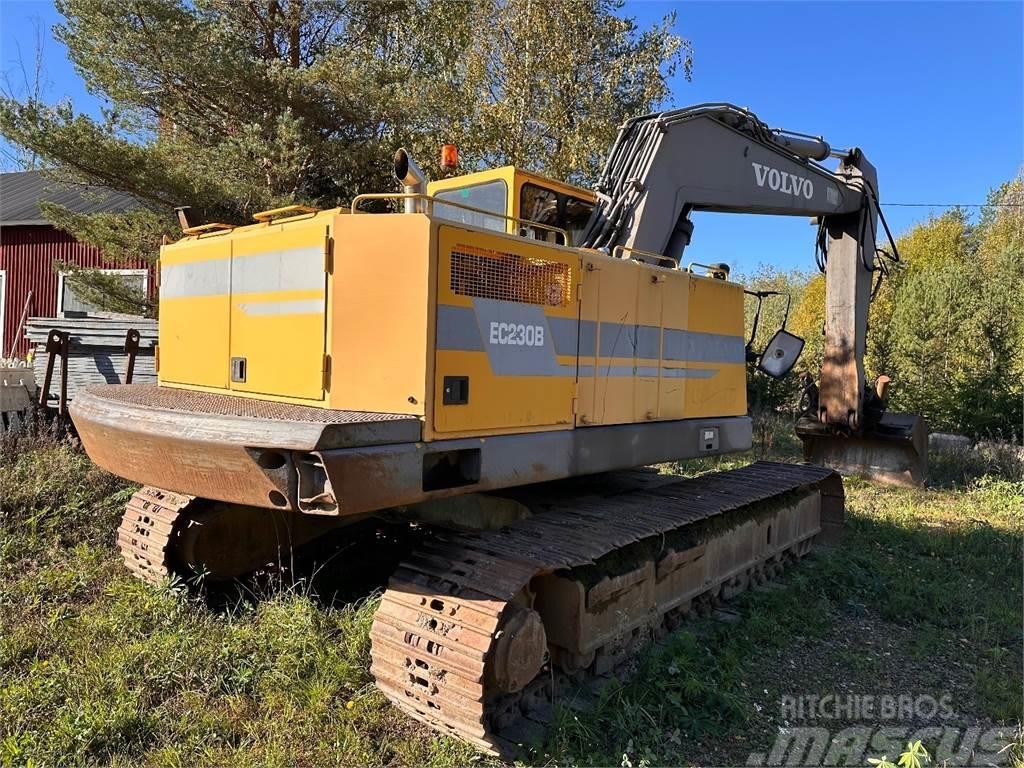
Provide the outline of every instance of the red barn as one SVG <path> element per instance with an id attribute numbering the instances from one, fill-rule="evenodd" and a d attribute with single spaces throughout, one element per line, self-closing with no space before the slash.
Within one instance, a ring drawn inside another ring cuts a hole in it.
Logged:
<path id="1" fill-rule="evenodd" d="M 26 355 L 29 345 L 18 328 L 23 317 L 34 316 L 58 317 L 83 316 L 96 310 L 76 295 L 54 265 L 61 262 L 123 274 L 125 280 L 138 284 L 140 292 L 149 295 L 154 289 L 153 267 L 141 259 L 122 265 L 111 265 L 97 248 L 78 242 L 70 235 L 57 229 L 44 218 L 39 206 L 40 201 L 54 202 L 79 213 L 117 212 L 139 207 L 138 201 L 125 193 L 54 182 L 38 171 L 0 174 L 0 331 L 0 358 Z"/>

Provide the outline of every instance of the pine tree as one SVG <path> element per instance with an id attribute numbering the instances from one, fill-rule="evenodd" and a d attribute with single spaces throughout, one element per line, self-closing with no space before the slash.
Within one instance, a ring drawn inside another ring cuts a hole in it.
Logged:
<path id="1" fill-rule="evenodd" d="M 512 162 L 537 171 L 583 181 L 594 174 L 622 119 L 659 107 L 669 96 L 668 78 L 679 65 L 689 78 L 690 44 L 671 33 L 672 17 L 645 31 L 622 15 L 622 0 L 500 0 L 465 2 L 458 0 L 189 0 L 56 0 L 64 20 L 54 30 L 89 89 L 109 103 L 100 120 L 36 100 L 0 99 L 0 134 L 37 155 L 60 177 L 131 192 L 144 206 L 129 213 L 84 216 L 47 204 L 45 215 L 80 240 L 100 246 L 113 263 L 134 255 L 155 258 L 162 237 L 177 230 L 172 208 L 188 204 L 197 220 L 247 223 L 256 211 L 294 203 L 333 207 L 361 192 L 393 189 L 390 171 L 394 149 L 404 144 L 425 161 L 447 140 L 459 143 L 465 169 Z M 88 272 L 71 276 L 77 290 L 97 300 L 117 303 L 110 286 Z"/>

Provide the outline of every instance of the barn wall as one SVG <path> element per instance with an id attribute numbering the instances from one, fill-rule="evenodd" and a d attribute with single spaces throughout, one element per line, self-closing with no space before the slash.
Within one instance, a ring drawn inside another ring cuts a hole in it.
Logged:
<path id="1" fill-rule="evenodd" d="M 88 268 L 150 269 L 149 288 L 151 293 L 156 290 L 152 267 L 141 259 L 125 264 L 112 264 L 105 261 L 97 248 L 77 242 L 69 235 L 50 226 L 5 226 L 0 229 L 0 269 L 6 272 L 6 304 L 3 314 L 3 351 L 6 356 L 24 356 L 28 350 L 28 343 L 23 337 L 14 345 L 17 328 L 29 291 L 33 294 L 28 316 L 55 316 L 57 309 L 58 276 L 53 264 L 58 261 L 71 263 Z"/>

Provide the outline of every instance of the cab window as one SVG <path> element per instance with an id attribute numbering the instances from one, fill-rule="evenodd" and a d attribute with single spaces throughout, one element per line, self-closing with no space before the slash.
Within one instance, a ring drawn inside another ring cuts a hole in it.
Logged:
<path id="1" fill-rule="evenodd" d="M 568 231 L 574 244 L 578 242 L 593 209 L 593 204 L 587 201 L 527 182 L 521 187 L 520 202 L 520 218 L 549 226 L 557 227 Z M 561 244 L 563 239 L 560 234 L 541 228 L 530 227 L 521 233 L 533 238 Z"/>
<path id="2" fill-rule="evenodd" d="M 490 216 L 450 205 L 435 203 L 433 207 L 433 215 L 451 221 L 501 232 L 506 230 L 506 221 L 503 217 L 506 211 L 507 185 L 502 179 L 479 184 L 436 192 L 433 196 L 437 201 L 450 201 L 494 212 L 500 216 Z"/>

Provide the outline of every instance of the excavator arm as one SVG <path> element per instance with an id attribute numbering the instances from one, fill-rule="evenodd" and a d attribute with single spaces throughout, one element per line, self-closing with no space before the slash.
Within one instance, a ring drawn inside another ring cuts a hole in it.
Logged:
<path id="1" fill-rule="evenodd" d="M 622 126 L 596 187 L 597 205 L 584 233 L 582 246 L 613 251 L 620 245 L 635 258 L 662 265 L 680 262 L 693 233 L 692 211 L 706 211 L 816 217 L 824 252 L 820 261 L 826 276 L 825 344 L 815 413 L 800 428 L 810 458 L 823 459 L 821 446 L 827 443 L 829 463 L 888 479 L 924 480 L 923 422 L 916 417 L 883 416 L 886 387 L 870 388 L 865 381 L 864 361 L 872 280 L 876 267 L 876 236 L 879 214 L 877 172 L 859 149 L 836 152 L 823 139 L 770 128 L 749 111 L 727 104 L 708 104 L 633 118 Z M 834 436 L 871 439 L 880 430 L 887 430 L 885 445 L 911 446 L 905 461 L 880 460 L 897 468 L 895 476 L 871 465 L 879 451 L 849 450 L 855 443 L 836 444 Z M 818 164 L 830 156 L 840 158 L 835 172 Z M 843 461 L 843 453 L 857 453 L 856 461 Z"/>

